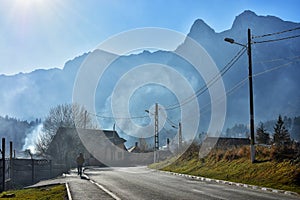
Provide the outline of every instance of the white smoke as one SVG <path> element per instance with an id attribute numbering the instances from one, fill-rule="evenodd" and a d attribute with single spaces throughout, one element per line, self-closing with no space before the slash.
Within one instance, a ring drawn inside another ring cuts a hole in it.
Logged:
<path id="1" fill-rule="evenodd" d="M 43 124 L 40 124 L 38 125 L 30 132 L 26 134 L 25 143 L 22 149 L 23 151 L 27 150 L 31 150 L 29 151 L 33 154 L 36 154 L 37 152 L 35 145 L 38 140 L 43 133 L 42 128 L 43 130 Z"/>

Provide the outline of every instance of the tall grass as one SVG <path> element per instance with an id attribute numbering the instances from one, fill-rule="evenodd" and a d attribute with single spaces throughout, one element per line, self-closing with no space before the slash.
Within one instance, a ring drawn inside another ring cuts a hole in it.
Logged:
<path id="1" fill-rule="evenodd" d="M 193 144 L 177 161 L 170 162 L 171 164 L 163 168 L 163 170 L 189 174 L 237 182 L 273 188 L 298 192 L 300 195 L 300 164 L 294 154 L 292 159 L 287 158 L 278 160 L 275 156 L 276 147 L 256 146 L 256 158 L 257 162 L 252 164 L 250 160 L 250 147 L 248 146 L 233 147 L 227 148 L 216 148 L 210 151 L 210 152 L 204 159 L 199 159 L 198 155 L 199 151 L 197 144 Z"/>

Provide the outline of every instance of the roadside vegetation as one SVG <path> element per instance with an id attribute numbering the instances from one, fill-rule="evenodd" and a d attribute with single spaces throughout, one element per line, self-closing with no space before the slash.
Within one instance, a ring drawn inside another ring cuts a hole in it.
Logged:
<path id="1" fill-rule="evenodd" d="M 199 151 L 201 144 L 194 143 L 178 158 L 172 158 L 169 160 L 151 165 L 150 167 L 167 171 L 206 177 L 260 186 L 283 190 L 293 191 L 300 194 L 300 143 L 290 140 L 288 133 L 285 129 L 280 116 L 274 128 L 274 138 L 269 145 L 264 144 L 256 146 L 256 162 L 251 164 L 250 157 L 250 149 L 249 145 L 242 146 L 220 147 L 215 147 L 205 158 L 199 158 Z M 262 131 L 263 128 L 260 126 L 257 131 Z M 259 134 L 265 138 L 265 134 Z M 263 138 L 259 138 L 260 142 Z M 265 142 L 269 142 L 267 138 Z"/>
<path id="2" fill-rule="evenodd" d="M 37 200 L 35 199 L 44 200 L 49 200 L 47 199 L 56 200 L 64 200 L 68 199 L 66 189 L 64 185 L 57 185 L 53 186 L 49 186 L 37 188 L 24 189 L 18 190 L 14 190 L 6 191 L 0 194 L 0 198 L 18 200 L 16 199 L 22 200 L 26 199 L 31 200 Z"/>

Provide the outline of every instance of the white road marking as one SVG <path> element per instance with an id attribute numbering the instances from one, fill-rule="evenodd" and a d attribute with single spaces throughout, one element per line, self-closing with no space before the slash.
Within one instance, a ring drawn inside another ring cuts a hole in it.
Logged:
<path id="1" fill-rule="evenodd" d="M 97 186 L 112 197 L 113 198 L 116 200 L 121 200 L 121 198 L 120 198 L 110 191 L 103 186 L 96 182 L 92 180 L 89 181 Z"/>
<path id="2" fill-rule="evenodd" d="M 207 193 L 203 191 L 195 189 L 192 189 L 191 191 L 203 194 L 217 199 L 228 200 L 227 198 L 222 198 L 222 197 L 210 194 Z"/>

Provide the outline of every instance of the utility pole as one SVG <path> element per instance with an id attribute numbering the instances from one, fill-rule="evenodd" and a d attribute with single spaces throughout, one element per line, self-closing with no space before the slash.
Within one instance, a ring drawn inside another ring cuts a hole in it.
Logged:
<path id="1" fill-rule="evenodd" d="M 9 167 L 9 171 L 8 169 L 9 174 L 9 178 L 12 179 L 13 167 L 13 143 L 14 142 L 10 141 L 10 154 Z"/>
<path id="2" fill-rule="evenodd" d="M 156 163 L 158 161 L 159 157 L 159 142 L 158 127 L 158 103 L 156 103 L 155 106 L 155 121 L 154 136 L 154 143 L 155 141 L 154 150 L 154 163 Z"/>
<path id="3" fill-rule="evenodd" d="M 252 45 L 251 36 L 251 31 L 252 30 L 248 29 L 248 42 L 247 46 L 245 45 L 234 41 L 234 39 L 230 38 L 226 38 L 223 40 L 232 44 L 236 44 L 245 47 L 243 48 L 247 48 L 248 58 L 248 70 L 249 70 L 248 74 L 249 82 L 249 86 L 250 112 L 250 155 L 251 162 L 254 163 L 255 161 L 255 146 L 254 127 L 254 115 L 253 90 L 252 71 L 252 60 L 251 43 Z"/>
<path id="4" fill-rule="evenodd" d="M 85 109 L 84 122 L 84 129 L 86 129 L 86 125 L 87 117 L 87 111 Z"/>
<path id="5" fill-rule="evenodd" d="M 181 122 L 179 122 L 178 133 L 178 153 L 180 153 L 182 148 L 182 131 Z"/>
<path id="6" fill-rule="evenodd" d="M 249 89 L 250 107 L 250 132 L 251 142 L 250 140 L 251 162 L 254 163 L 255 161 L 255 146 L 254 127 L 254 115 L 253 96 L 253 91 L 252 72 L 252 62 L 251 43 L 251 31 L 252 30 L 248 29 L 248 49 L 247 47 L 248 53 L 249 71 Z"/>
<path id="7" fill-rule="evenodd" d="M 10 141 L 10 160 L 12 160 L 13 156 L 13 143 L 14 142 Z"/>

